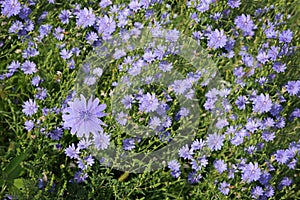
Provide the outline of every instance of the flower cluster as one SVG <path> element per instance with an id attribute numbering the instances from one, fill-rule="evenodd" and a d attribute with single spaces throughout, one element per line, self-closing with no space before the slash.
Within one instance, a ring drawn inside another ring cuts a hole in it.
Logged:
<path id="1" fill-rule="evenodd" d="M 122 153 L 114 152 L 122 160 L 137 152 L 155 151 L 187 136 L 193 137 L 193 141 L 182 143 L 175 151 L 163 153 L 171 154 L 172 158 L 163 161 L 166 168 L 159 170 L 158 174 L 168 172 L 167 182 L 173 181 L 182 187 L 182 178 L 192 185 L 186 195 L 194 194 L 197 186 L 204 190 L 214 188 L 212 196 L 223 195 L 230 197 L 238 195 L 242 198 L 263 199 L 293 198 L 285 195 L 294 194 L 299 186 L 298 173 L 300 145 L 299 131 L 300 109 L 299 105 L 300 91 L 299 69 L 295 68 L 298 49 L 296 42 L 300 34 L 288 25 L 290 17 L 283 8 L 276 7 L 283 2 L 261 7 L 238 0 L 217 1 L 213 0 L 189 0 L 176 3 L 158 0 L 133 0 L 119 3 L 109 0 L 61 3 L 51 0 L 41 2 L 34 0 L 0 0 L 2 29 L 0 35 L 1 59 L 1 103 L 0 129 L 10 135 L 3 142 L 20 141 L 17 152 L 40 149 L 33 159 L 50 162 L 44 155 L 54 151 L 53 166 L 37 166 L 36 182 L 40 190 L 54 191 L 59 187 L 58 193 L 68 196 L 69 184 L 87 182 L 106 184 L 103 188 L 111 188 L 112 180 L 119 174 L 112 171 L 106 171 L 98 165 L 111 161 L 104 156 L 100 157 L 94 152 L 101 154 L 118 146 Z M 22 176 L 26 169 L 26 178 L 32 176 L 31 163 L 15 174 Z M 150 39 L 146 43 L 141 36 L 145 29 L 149 30 Z M 181 38 L 184 34 L 194 39 L 196 45 Z M 96 179 L 98 174 L 108 173 L 104 179 Z M 186 52 L 182 51 L 182 46 L 192 48 Z M 70 180 L 62 180 L 57 171 Z M 46 174 L 53 176 L 51 181 L 46 179 Z M 193 59 L 186 61 L 181 54 Z M 216 64 L 218 71 L 211 72 Z M 19 178 L 11 183 L 18 185 Z M 8 153 L 14 145 L 10 142 Z M 47 149 L 32 147 L 33 144 Z M 110 193 L 116 194 L 115 187 Z M 139 44 L 142 49 L 134 49 Z M 73 170 L 73 178 L 68 175 Z M 10 136 L 13 131 L 15 136 Z"/>

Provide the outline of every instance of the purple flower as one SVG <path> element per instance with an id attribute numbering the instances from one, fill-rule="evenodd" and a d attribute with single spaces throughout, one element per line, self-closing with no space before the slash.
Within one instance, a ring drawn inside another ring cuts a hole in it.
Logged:
<path id="1" fill-rule="evenodd" d="M 288 186 L 292 184 L 292 179 L 291 179 L 288 177 L 284 177 L 281 181 L 278 186 L 278 189 L 281 190 L 284 186 Z"/>
<path id="2" fill-rule="evenodd" d="M 23 23 L 21 21 L 17 20 L 15 21 L 14 21 L 8 31 L 10 33 L 19 33 L 24 27 Z"/>
<path id="3" fill-rule="evenodd" d="M 224 161 L 225 160 L 216 160 L 214 163 L 214 167 L 215 167 L 219 174 L 221 174 L 225 171 L 227 170 L 227 166 Z"/>
<path id="4" fill-rule="evenodd" d="M 86 9 L 88 8 L 85 8 L 81 10 L 80 11 L 76 16 L 77 20 L 76 21 L 76 25 L 79 26 L 83 27 L 83 28 L 94 25 L 95 21 L 96 21 L 96 17 L 94 13 L 93 14 L 93 10 L 92 8 Z"/>
<path id="5" fill-rule="evenodd" d="M 294 160 L 290 161 L 287 165 L 289 168 L 290 169 L 295 169 L 296 166 L 298 161 L 297 159 L 292 159 Z"/>
<path id="6" fill-rule="evenodd" d="M 229 194 L 230 189 L 229 188 L 230 184 L 229 184 L 224 181 L 221 183 L 220 184 L 220 185 L 218 189 L 222 194 L 227 195 Z"/>
<path id="7" fill-rule="evenodd" d="M 17 70 L 18 69 L 19 69 L 21 65 L 20 65 L 19 61 L 16 61 L 14 59 L 8 67 L 9 72 L 12 73 L 16 72 Z"/>
<path id="8" fill-rule="evenodd" d="M 197 139 L 192 143 L 191 148 L 192 151 L 197 150 L 199 150 L 203 148 L 205 144 L 205 142 L 201 139 L 199 140 Z"/>
<path id="9" fill-rule="evenodd" d="M 248 67 L 252 67 L 254 62 L 254 58 L 250 55 L 248 54 L 244 54 L 246 55 L 242 55 L 242 60 L 244 64 Z"/>
<path id="10" fill-rule="evenodd" d="M 39 55 L 39 51 L 36 49 L 32 47 L 29 47 L 23 51 L 22 56 L 24 58 L 28 58 L 33 57 L 37 55 Z"/>
<path id="11" fill-rule="evenodd" d="M 63 24 L 68 24 L 69 22 L 69 20 L 71 13 L 69 10 L 62 10 L 60 14 L 59 13 L 59 18 Z"/>
<path id="12" fill-rule="evenodd" d="M 192 159 L 190 163 L 193 170 L 198 171 L 202 169 L 202 166 L 198 164 L 200 163 L 196 160 L 194 159 Z"/>
<path id="13" fill-rule="evenodd" d="M 255 25 L 253 21 L 251 20 L 250 15 L 241 14 L 243 15 L 236 17 L 234 21 L 236 26 L 240 29 L 244 31 L 244 36 L 253 36 L 254 34 L 253 29 L 255 29 Z"/>
<path id="14" fill-rule="evenodd" d="M 166 41 L 171 42 L 176 42 L 179 37 L 180 33 L 178 30 L 174 29 L 175 30 L 170 30 L 166 33 L 165 37 L 166 39 Z"/>
<path id="15" fill-rule="evenodd" d="M 110 35 L 111 34 L 115 31 L 116 27 L 116 23 L 113 18 L 113 17 L 105 15 L 102 19 L 101 17 L 97 22 L 97 26 L 98 28 L 97 30 L 99 34 L 103 33 L 104 34 Z"/>
<path id="16" fill-rule="evenodd" d="M 275 61 L 276 60 L 279 53 L 279 47 L 273 46 L 268 50 L 268 57 L 273 61 Z"/>
<path id="17" fill-rule="evenodd" d="M 229 125 L 229 124 L 226 118 L 222 119 L 219 119 L 216 124 L 215 123 L 216 128 L 221 129 Z"/>
<path id="18" fill-rule="evenodd" d="M 97 33 L 96 33 L 92 31 L 88 33 L 87 32 L 86 37 L 87 43 L 92 45 L 95 41 L 97 41 L 99 37 L 98 37 Z"/>
<path id="19" fill-rule="evenodd" d="M 269 59 L 269 57 L 267 53 L 263 51 L 260 51 L 257 56 L 258 57 L 256 57 L 259 62 L 263 64 L 265 64 Z"/>
<path id="20" fill-rule="evenodd" d="M 260 124 L 258 123 L 257 119 L 253 119 L 251 118 L 249 119 L 248 120 L 246 126 L 245 124 L 246 129 L 252 133 L 257 130 Z"/>
<path id="21" fill-rule="evenodd" d="M 275 137 L 275 133 L 273 132 L 265 131 L 261 134 L 263 135 L 261 136 L 263 140 L 267 141 L 265 142 L 273 141 Z"/>
<path id="22" fill-rule="evenodd" d="M 295 108 L 291 114 L 291 117 L 294 118 L 300 118 L 300 109 L 299 108 Z"/>
<path id="23" fill-rule="evenodd" d="M 58 128 L 54 130 L 49 133 L 51 139 L 54 140 L 58 140 L 62 137 L 63 133 L 63 129 L 62 128 Z"/>
<path id="24" fill-rule="evenodd" d="M 199 173 L 195 171 L 191 172 L 188 174 L 188 180 L 190 184 L 194 184 L 199 182 L 202 177 L 202 175 L 201 174 L 197 174 Z"/>
<path id="25" fill-rule="evenodd" d="M 18 0 L 6 0 L 2 2 L 2 11 L 1 9 L 2 14 L 8 17 L 15 16 L 13 15 L 18 15 L 21 10 L 21 5 Z"/>
<path id="26" fill-rule="evenodd" d="M 264 190 L 261 188 L 263 187 L 257 186 L 256 187 L 251 189 L 251 192 L 252 196 L 251 197 L 255 199 L 259 199 L 259 197 L 260 197 L 264 194 Z"/>
<path id="27" fill-rule="evenodd" d="M 171 85 L 173 90 L 174 90 L 177 95 L 183 94 L 185 92 L 187 92 L 185 91 L 191 87 L 191 86 L 187 81 L 183 80 L 175 80 L 173 84 Z"/>
<path id="28" fill-rule="evenodd" d="M 133 97 L 129 95 L 125 95 L 123 99 L 121 101 L 122 105 L 123 104 L 126 109 L 131 109 L 133 101 Z"/>
<path id="29" fill-rule="evenodd" d="M 300 91 L 300 81 L 288 81 L 287 85 L 285 86 L 287 91 L 290 95 L 297 95 Z"/>
<path id="30" fill-rule="evenodd" d="M 69 51 L 65 49 L 64 49 L 60 52 L 61 58 L 62 58 L 66 60 L 67 59 L 71 58 L 73 54 L 72 51 Z"/>
<path id="31" fill-rule="evenodd" d="M 128 7 L 129 5 L 129 8 L 135 12 L 137 12 L 140 8 L 141 6 L 138 0 L 133 0 L 129 3 Z"/>
<path id="32" fill-rule="evenodd" d="M 78 144 L 78 148 L 79 150 L 88 148 L 91 144 L 91 140 L 85 138 L 81 138 Z"/>
<path id="33" fill-rule="evenodd" d="M 201 167 L 206 167 L 208 163 L 208 161 L 206 157 L 204 156 L 199 158 L 198 157 L 198 161 Z"/>
<path id="34" fill-rule="evenodd" d="M 275 62 L 272 68 L 274 68 L 272 69 L 278 73 L 285 72 L 286 66 L 285 62 L 284 64 L 283 64 L 279 62 Z"/>
<path id="35" fill-rule="evenodd" d="M 253 110 L 255 112 L 262 113 L 270 111 L 272 107 L 272 102 L 270 98 L 269 99 L 269 94 L 263 95 L 265 94 L 260 94 L 253 98 L 253 105 L 254 103 Z"/>
<path id="36" fill-rule="evenodd" d="M 178 161 L 176 160 L 172 160 L 168 162 L 168 168 L 172 171 L 180 171 L 180 165 Z"/>
<path id="37" fill-rule="evenodd" d="M 161 128 L 162 122 L 160 118 L 156 116 L 152 116 L 154 117 L 150 117 L 149 123 L 148 123 L 150 128 L 154 130 L 155 130 L 159 131 Z"/>
<path id="38" fill-rule="evenodd" d="M 101 8 L 105 8 L 113 3 L 109 0 L 101 0 L 101 3 L 100 1 L 99 5 Z"/>
<path id="39" fill-rule="evenodd" d="M 275 39 L 277 36 L 278 31 L 274 30 L 274 27 L 273 26 L 269 28 L 264 31 L 264 32 L 266 36 L 266 37 L 271 39 L 271 38 Z"/>
<path id="40" fill-rule="evenodd" d="M 139 110 L 147 113 L 153 111 L 154 111 L 158 108 L 159 104 L 158 99 L 156 99 L 155 94 L 153 94 L 147 93 L 147 94 L 142 96 L 140 100 L 139 109 Z"/>
<path id="41" fill-rule="evenodd" d="M 245 165 L 245 167 L 243 167 L 242 172 L 243 172 L 242 176 L 242 180 L 247 181 L 248 183 L 252 183 L 250 182 L 255 181 L 259 179 L 262 173 L 261 172 L 260 168 L 259 168 L 257 163 L 253 164 L 251 161 L 250 163 Z"/>
<path id="42" fill-rule="evenodd" d="M 94 136 L 94 143 L 97 149 L 100 150 L 104 150 L 108 148 L 110 141 L 110 136 L 102 132 L 98 133 L 97 132 Z"/>
<path id="43" fill-rule="evenodd" d="M 289 153 L 285 150 L 277 150 L 275 154 L 275 159 L 278 163 L 282 164 L 286 164 L 289 159 L 289 157 L 287 153 Z"/>
<path id="44" fill-rule="evenodd" d="M 241 3 L 240 0 L 228 0 L 227 5 L 228 5 L 232 8 L 238 8 L 239 7 Z"/>
<path id="45" fill-rule="evenodd" d="M 56 39 L 61 40 L 64 38 L 64 33 L 62 32 L 66 31 L 60 27 L 58 27 L 54 29 L 54 33 L 53 34 Z"/>
<path id="46" fill-rule="evenodd" d="M 24 73 L 25 74 L 32 74 L 37 72 L 36 65 L 35 63 L 27 60 L 22 64 L 21 69 Z"/>
<path id="47" fill-rule="evenodd" d="M 213 151 L 220 150 L 222 148 L 224 140 L 224 135 L 220 135 L 216 133 L 212 133 L 214 134 L 209 134 L 207 138 L 207 143 L 209 148 Z"/>
<path id="48" fill-rule="evenodd" d="M 119 114 L 118 112 L 116 119 L 119 124 L 125 126 L 127 122 L 128 118 L 128 115 L 126 113 L 122 112 L 120 112 Z"/>
<path id="49" fill-rule="evenodd" d="M 268 185 L 270 180 L 272 179 L 272 177 L 270 173 L 269 172 L 265 172 L 260 176 L 259 181 L 262 185 Z"/>
<path id="50" fill-rule="evenodd" d="M 23 108 L 22 112 L 27 116 L 31 116 L 37 112 L 38 110 L 38 105 L 37 107 L 36 102 L 31 99 L 29 99 L 29 100 L 25 102 L 22 106 Z"/>
<path id="51" fill-rule="evenodd" d="M 237 100 L 235 102 L 236 106 L 237 104 L 238 109 L 243 110 L 245 109 L 245 105 L 247 102 L 247 100 L 245 96 L 238 96 Z"/>
<path id="52" fill-rule="evenodd" d="M 182 171 L 171 171 L 171 175 L 175 178 L 178 178 L 180 176 L 181 172 Z"/>
<path id="53" fill-rule="evenodd" d="M 31 82 L 33 86 L 38 86 L 41 81 L 40 75 L 39 77 L 38 75 L 33 77 Z"/>
<path id="54" fill-rule="evenodd" d="M 201 1 L 200 2 L 197 6 L 196 8 L 197 10 L 198 11 L 202 13 L 207 12 L 205 11 L 209 10 L 210 1 L 203 0 Z"/>
<path id="55" fill-rule="evenodd" d="M 286 43 L 290 43 L 293 37 L 293 32 L 288 29 L 289 30 L 286 30 L 282 31 L 279 35 L 279 41 L 282 42 Z"/>
<path id="56" fill-rule="evenodd" d="M 46 24 L 45 25 L 41 25 L 39 29 L 41 39 L 42 37 L 43 39 L 45 35 L 46 37 L 50 32 L 52 28 L 52 25 Z"/>
<path id="57" fill-rule="evenodd" d="M 181 158 L 188 159 L 192 159 L 193 157 L 192 158 L 193 153 L 192 149 L 189 149 L 188 145 L 187 145 L 183 146 L 183 147 L 179 149 L 179 155 Z"/>
<path id="58" fill-rule="evenodd" d="M 274 103 L 276 104 L 273 104 L 270 111 L 271 115 L 275 117 L 279 117 L 281 112 L 283 109 L 283 108 L 280 104 Z"/>
<path id="59" fill-rule="evenodd" d="M 34 122 L 31 120 L 26 120 L 24 124 L 26 130 L 29 131 L 33 129 L 34 127 Z"/>
<path id="60" fill-rule="evenodd" d="M 30 8 L 26 7 L 22 8 L 19 14 L 19 17 L 24 20 L 27 19 L 28 19 L 28 14 L 29 16 L 32 12 Z"/>
<path id="61" fill-rule="evenodd" d="M 37 88 L 37 94 L 35 96 L 36 99 L 43 100 L 47 97 L 47 90 L 44 88 Z"/>
<path id="62" fill-rule="evenodd" d="M 88 177 L 88 174 L 81 171 L 79 171 L 74 174 L 74 179 L 77 183 L 81 183 L 85 181 Z"/>
<path id="63" fill-rule="evenodd" d="M 99 99 L 97 98 L 93 99 L 91 96 L 87 103 L 85 96 L 81 95 L 81 98 L 75 98 L 73 102 L 68 102 L 69 107 L 65 108 L 63 112 L 62 118 L 64 123 L 64 127 L 70 127 L 71 129 L 71 134 L 75 134 L 76 133 L 78 137 L 82 137 L 85 133 L 88 137 L 90 132 L 95 134 L 99 131 L 103 131 L 103 128 L 99 125 L 105 125 L 102 120 L 98 119 L 107 115 L 102 112 L 106 107 L 107 106 L 104 104 L 98 105 L 99 103 Z"/>
<path id="64" fill-rule="evenodd" d="M 208 47 L 211 48 L 216 49 L 224 47 L 226 45 L 227 39 L 226 35 L 224 34 L 224 30 L 220 30 L 220 31 L 216 29 L 216 30 L 213 31 L 209 34 L 208 39 Z"/>
<path id="65" fill-rule="evenodd" d="M 122 144 L 124 150 L 129 150 L 129 151 L 135 148 L 135 140 L 132 138 L 127 138 L 122 141 L 123 142 L 123 146 Z"/>
<path id="66" fill-rule="evenodd" d="M 270 198 L 270 197 L 274 196 L 274 190 L 273 186 L 269 185 L 267 186 L 266 187 L 264 195 L 265 195 L 265 196 Z"/>
<path id="67" fill-rule="evenodd" d="M 68 148 L 65 149 L 65 153 L 68 157 L 73 158 L 77 158 L 75 159 L 79 158 L 79 153 L 80 153 L 79 149 L 75 147 L 73 143 L 72 142 L 72 146 L 71 144 Z"/>

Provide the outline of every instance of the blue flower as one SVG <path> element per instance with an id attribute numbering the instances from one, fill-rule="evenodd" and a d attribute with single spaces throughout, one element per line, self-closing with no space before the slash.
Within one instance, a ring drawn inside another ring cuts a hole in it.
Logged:
<path id="1" fill-rule="evenodd" d="M 223 145 L 224 139 L 224 135 L 220 135 L 216 133 L 212 133 L 214 134 L 209 134 L 207 138 L 207 143 L 209 148 L 213 151 L 220 150 Z"/>
<path id="2" fill-rule="evenodd" d="M 139 109 L 139 110 L 147 113 L 153 111 L 154 111 L 158 108 L 159 104 L 158 100 L 155 96 L 155 94 L 153 94 L 147 93 L 147 94 L 142 96 L 140 100 Z"/>
<path id="3" fill-rule="evenodd" d="M 252 196 L 251 197 L 255 199 L 259 199 L 259 197 L 260 197 L 264 194 L 264 190 L 261 188 L 263 187 L 257 186 L 253 188 L 252 187 L 251 192 Z"/>
<path id="4" fill-rule="evenodd" d="M 88 137 L 90 132 L 95 134 L 99 131 L 103 131 L 103 129 L 100 125 L 106 125 L 98 118 L 103 117 L 107 115 L 102 112 L 106 107 L 107 106 L 104 104 L 98 105 L 99 103 L 99 99 L 97 98 L 93 99 L 92 96 L 87 102 L 84 96 L 82 95 L 81 94 L 81 98 L 75 98 L 73 102 L 68 103 L 69 107 L 65 108 L 63 112 L 62 118 L 64 123 L 64 127 L 70 127 L 71 129 L 71 134 L 75 134 L 76 133 L 78 137 L 82 137 L 85 133 Z"/>
<path id="5" fill-rule="evenodd" d="M 286 30 L 282 31 L 279 35 L 279 41 L 282 42 L 286 43 L 290 43 L 293 37 L 293 32 L 288 29 L 289 30 Z"/>
<path id="6" fill-rule="evenodd" d="M 227 166 L 224 161 L 225 160 L 217 160 L 214 162 L 214 166 L 219 173 L 220 174 L 224 173 L 223 172 L 227 170 Z"/>
<path id="7" fill-rule="evenodd" d="M 60 14 L 59 13 L 59 18 L 63 24 L 68 24 L 69 22 L 69 20 L 71 13 L 69 10 L 62 10 Z"/>
<path id="8" fill-rule="evenodd" d="M 88 177 L 88 174 L 83 172 L 84 171 L 79 171 L 75 173 L 74 176 L 74 180 L 78 183 L 84 182 Z"/>
<path id="9" fill-rule="evenodd" d="M 275 154 L 275 159 L 278 163 L 283 164 L 287 163 L 287 162 L 289 159 L 289 157 L 287 153 L 289 153 L 285 150 L 277 150 Z"/>
<path id="10" fill-rule="evenodd" d="M 36 65 L 35 63 L 27 60 L 22 64 L 21 69 L 24 73 L 25 74 L 32 74 L 37 72 Z"/>
<path id="11" fill-rule="evenodd" d="M 292 179 L 291 179 L 288 177 L 284 177 L 279 184 L 278 187 L 279 191 L 280 189 L 281 191 L 284 186 L 288 186 L 292 184 Z"/>
<path id="12" fill-rule="evenodd" d="M 250 163 L 245 165 L 242 170 L 243 174 L 242 175 L 242 180 L 247 181 L 248 183 L 252 183 L 250 182 L 255 181 L 259 179 L 262 173 L 257 163 L 253 164 L 251 161 Z"/>
<path id="13" fill-rule="evenodd" d="M 228 0 L 227 5 L 228 5 L 232 8 L 238 8 L 239 7 L 241 3 L 240 0 Z"/>
<path id="14" fill-rule="evenodd" d="M 31 120 L 26 120 L 24 124 L 26 130 L 29 131 L 33 129 L 34 127 L 34 122 Z"/>
<path id="15" fill-rule="evenodd" d="M 254 106 L 253 107 L 253 111 L 255 112 L 262 113 L 267 112 L 271 110 L 273 104 L 272 103 L 272 102 L 269 97 L 269 94 L 263 95 L 265 94 L 261 94 L 254 97 L 253 102 Z"/>
<path id="16" fill-rule="evenodd" d="M 180 171 L 180 165 L 178 161 L 176 160 L 172 160 L 168 162 L 168 168 L 172 171 Z"/>
<path id="17" fill-rule="evenodd" d="M 205 146 L 205 142 L 201 139 L 199 140 L 197 139 L 192 143 L 191 148 L 194 152 L 194 150 L 199 150 L 203 148 Z"/>
<path id="18" fill-rule="evenodd" d="M 94 25 L 95 21 L 96 21 L 96 17 L 94 13 L 93 14 L 93 10 L 92 8 L 86 9 L 88 8 L 85 8 L 81 10 L 80 11 L 77 15 L 76 18 L 77 18 L 76 23 L 76 25 L 84 28 L 90 26 Z"/>
<path id="19" fill-rule="evenodd" d="M 31 116 L 37 112 L 38 110 L 38 105 L 37 107 L 36 102 L 31 99 L 29 99 L 29 100 L 25 102 L 22 106 L 23 108 L 22 112 L 27 116 Z"/>
<path id="20" fill-rule="evenodd" d="M 241 14 L 243 15 L 236 17 L 234 21 L 236 26 L 240 29 L 244 31 L 244 36 L 253 36 L 254 34 L 253 29 L 255 29 L 256 28 L 254 23 L 251 19 L 250 15 Z"/>
<path id="21" fill-rule="evenodd" d="M 100 1 L 99 5 L 101 8 L 105 8 L 113 3 L 109 0 L 101 0 L 101 3 Z"/>
<path id="22" fill-rule="evenodd" d="M 208 39 L 208 47 L 211 48 L 216 49 L 221 48 L 225 46 L 227 42 L 227 36 L 224 34 L 224 30 L 220 30 L 220 31 L 216 29 L 216 30 L 213 31 L 209 34 Z"/>
<path id="23" fill-rule="evenodd" d="M 193 151 L 190 149 L 189 149 L 188 145 L 183 146 L 180 150 L 179 148 L 179 156 L 182 158 L 187 159 L 191 159 L 193 158 L 192 154 L 193 156 Z"/>
<path id="24" fill-rule="evenodd" d="M 94 143 L 97 149 L 100 150 L 104 150 L 108 148 L 110 141 L 110 136 L 102 132 L 98 133 L 97 132 L 94 136 Z"/>
<path id="25" fill-rule="evenodd" d="M 123 146 L 122 144 L 124 150 L 129 150 L 129 151 L 135 148 L 135 140 L 132 138 L 127 138 L 122 141 L 123 142 Z"/>
<path id="26" fill-rule="evenodd" d="M 195 171 L 191 172 L 188 174 L 188 180 L 190 184 L 194 184 L 199 182 L 202 177 L 202 175 L 201 174 L 197 174 L 199 173 Z"/>
<path id="27" fill-rule="evenodd" d="M 297 95 L 300 91 L 300 81 L 288 81 L 287 85 L 285 86 L 287 91 L 290 95 Z"/>
<path id="28" fill-rule="evenodd" d="M 69 147 L 65 149 L 65 153 L 68 157 L 73 158 L 77 158 L 75 159 L 79 158 L 79 153 L 80 153 L 79 149 L 74 146 L 74 144 L 70 145 Z"/>
<path id="29" fill-rule="evenodd" d="M 229 184 L 224 181 L 221 183 L 220 184 L 220 185 L 218 189 L 222 194 L 227 195 L 229 194 L 230 190 L 229 188 L 230 184 Z"/>
<path id="30" fill-rule="evenodd" d="M 18 0 L 4 0 L 6 1 L 2 2 L 2 9 L 1 11 L 3 15 L 10 17 L 16 15 L 18 15 L 21 10 L 21 5 Z"/>

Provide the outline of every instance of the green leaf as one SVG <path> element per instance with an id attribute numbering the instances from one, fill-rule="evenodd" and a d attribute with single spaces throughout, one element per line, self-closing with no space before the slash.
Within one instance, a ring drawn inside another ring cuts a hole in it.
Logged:
<path id="1" fill-rule="evenodd" d="M 23 169 L 20 165 L 20 164 L 26 157 L 26 153 L 24 153 L 18 156 L 13 159 L 12 160 L 6 167 L 4 171 L 4 175 L 7 179 L 9 181 L 19 176 L 19 175 Z"/>
<path id="2" fill-rule="evenodd" d="M 20 190 L 26 189 L 25 188 L 24 182 L 22 178 L 18 178 L 20 179 L 16 179 L 13 181 L 13 185 Z"/>

